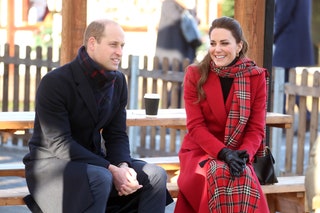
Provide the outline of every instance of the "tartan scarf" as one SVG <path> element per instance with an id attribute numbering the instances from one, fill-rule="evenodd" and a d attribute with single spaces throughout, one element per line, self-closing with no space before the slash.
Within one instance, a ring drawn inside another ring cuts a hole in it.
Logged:
<path id="1" fill-rule="evenodd" d="M 210 212 L 232 213 L 239 212 L 254 212 L 259 201 L 260 195 L 256 181 L 252 177 L 252 170 L 247 166 L 242 176 L 238 178 L 232 178 L 228 167 L 226 163 L 214 159 L 210 159 L 208 166 L 207 172 L 209 208 Z M 268 76 L 266 69 L 257 67 L 253 61 L 247 58 L 241 58 L 229 67 L 216 67 L 212 60 L 210 64 L 210 70 L 222 78 L 234 78 L 233 82 L 235 90 L 232 99 L 231 108 L 226 122 L 224 143 L 227 147 L 231 147 L 233 149 L 237 149 L 239 145 L 238 142 L 244 130 L 250 115 L 250 101 L 251 97 L 250 90 L 250 76 L 259 75 L 266 71 L 266 76 Z M 264 141 L 262 141 L 258 152 L 263 152 L 265 145 Z M 268 78 L 267 80 L 267 87 L 268 85 Z"/>
<path id="2" fill-rule="evenodd" d="M 235 178 L 231 178 L 230 172 L 227 164 L 222 161 L 211 160 L 209 164 L 208 175 L 208 205 L 210 213 L 254 213 L 258 206 L 259 206 L 260 196 L 258 183 L 253 179 L 253 175 L 251 169 L 248 167 L 245 168 L 244 174 L 240 177 Z"/>
<path id="3" fill-rule="evenodd" d="M 83 46 L 79 49 L 77 59 L 81 66 L 84 68 L 84 72 L 88 79 L 93 89 L 98 89 L 98 90 L 105 86 L 105 84 L 114 84 L 117 75 L 117 71 L 107 70 L 103 68 L 98 64 L 90 58 L 90 57 L 86 51 L 84 46 Z"/>
<path id="4" fill-rule="evenodd" d="M 250 115 L 250 102 L 251 98 L 250 89 L 250 77 L 256 75 L 266 72 L 266 69 L 258 67 L 256 65 L 253 61 L 247 58 L 240 58 L 236 63 L 229 67 L 215 67 L 213 61 L 211 61 L 210 66 L 211 71 L 215 73 L 220 77 L 225 78 L 234 78 L 233 82 L 235 90 L 233 95 L 231 107 L 230 112 L 229 112 L 225 129 L 225 136 L 224 141 L 225 145 L 234 149 L 239 146 L 238 142 L 243 132 Z"/>

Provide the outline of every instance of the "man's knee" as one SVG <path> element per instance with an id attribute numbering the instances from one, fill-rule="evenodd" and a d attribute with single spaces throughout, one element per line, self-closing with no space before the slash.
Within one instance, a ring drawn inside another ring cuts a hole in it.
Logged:
<path id="1" fill-rule="evenodd" d="M 143 171 L 147 174 L 148 178 L 151 183 L 159 183 L 166 184 L 167 180 L 167 174 L 165 170 L 161 167 L 153 164 L 146 164 L 143 169 Z"/>
<path id="2" fill-rule="evenodd" d="M 112 176 L 111 172 L 107 169 L 102 167 L 90 165 L 88 165 L 87 172 L 88 177 L 90 185 L 90 188 L 99 188 L 104 189 L 110 192 L 112 187 L 113 179 L 112 181 Z"/>

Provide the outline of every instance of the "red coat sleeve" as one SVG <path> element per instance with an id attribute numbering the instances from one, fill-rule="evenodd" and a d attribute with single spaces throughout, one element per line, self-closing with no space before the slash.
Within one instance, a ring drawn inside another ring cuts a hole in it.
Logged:
<path id="1" fill-rule="evenodd" d="M 202 105 L 206 105 L 206 102 L 198 103 L 197 84 L 198 80 L 200 76 L 197 68 L 193 66 L 189 66 L 186 73 L 185 77 L 184 86 L 184 94 L 185 106 L 187 117 L 187 122 L 188 136 L 191 140 L 185 140 L 189 142 L 189 148 L 195 148 L 199 147 L 210 156 L 216 158 L 220 150 L 225 147 L 222 140 L 217 138 L 212 132 L 215 128 L 220 128 L 217 125 L 208 123 L 207 115 L 210 116 L 204 111 L 210 108 Z"/>

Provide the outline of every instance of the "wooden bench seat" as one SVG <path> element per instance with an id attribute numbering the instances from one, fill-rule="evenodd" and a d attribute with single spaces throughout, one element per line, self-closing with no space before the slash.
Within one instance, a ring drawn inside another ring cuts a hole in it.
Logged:
<path id="1" fill-rule="evenodd" d="M 179 174 L 180 165 L 178 156 L 169 156 L 167 157 L 151 157 L 139 158 L 142 160 L 147 161 L 145 162 L 156 164 L 160 166 L 166 170 L 168 177 L 168 182 L 176 182 Z"/>
<path id="2" fill-rule="evenodd" d="M 305 176 L 290 176 L 286 177 L 278 177 L 279 182 L 275 184 L 271 185 L 262 185 L 262 189 L 265 195 L 272 194 L 291 193 L 303 193 L 305 192 L 304 179 Z M 174 191 L 174 193 L 178 193 L 178 187 L 176 182 L 169 182 L 168 184 L 168 188 L 170 191 Z"/>
<path id="3" fill-rule="evenodd" d="M 273 185 L 263 185 L 262 188 L 265 195 L 267 199 L 269 208 L 271 213 L 279 212 L 284 213 L 296 213 L 309 212 L 304 208 L 307 208 L 304 181 L 304 176 L 292 176 L 288 177 L 278 177 L 279 182 Z M 172 197 L 177 197 L 179 189 L 176 182 L 170 182 L 166 185 Z"/>
<path id="4" fill-rule="evenodd" d="M 167 171 L 176 171 L 180 169 L 180 164 L 178 156 L 169 156 L 167 157 L 149 157 L 139 158 L 142 160 L 147 161 L 145 162 L 156 164 L 162 167 Z"/>
<path id="5" fill-rule="evenodd" d="M 269 207 L 271 213 L 277 212 L 286 213 L 295 213 L 308 212 L 304 209 L 307 207 L 306 202 L 305 190 L 304 181 L 304 176 L 291 176 L 287 177 L 278 177 L 279 183 L 272 185 L 266 185 L 262 186 L 263 191 L 267 198 Z M 167 187 L 172 197 L 176 198 L 179 190 L 177 184 L 177 180 L 179 168 L 179 160 L 177 156 L 172 157 L 159 157 L 141 158 L 142 160 L 162 166 L 167 171 L 168 175 L 168 180 Z M 0 206 L 9 205 L 24 205 L 23 197 L 27 195 L 28 191 L 27 187 L 23 187 L 18 189 L 10 189 L 0 190 Z M 2 164 L 0 167 L 0 176 L 15 176 L 24 177 L 24 168 L 23 164 L 10 164 Z"/>
<path id="6" fill-rule="evenodd" d="M 0 189 L 0 206 L 8 206 L 21 205 L 25 205 L 24 201 L 23 200 L 24 197 L 29 194 L 29 192 L 27 186 L 23 186 L 25 187 L 14 188 L 6 189 Z"/>
<path id="7" fill-rule="evenodd" d="M 23 198 L 24 197 L 29 194 L 27 187 L 20 187 L 17 189 L 0 189 L 0 206 L 19 205 L 25 205 Z M 168 182 L 176 181 L 175 177 L 177 176 L 177 172 L 180 168 L 179 164 L 179 160 L 177 156 L 169 157 L 158 157 L 142 158 L 140 159 L 148 162 L 156 164 L 163 167 L 167 171 L 168 175 Z M 23 163 L 5 163 L 0 165 L 0 177 L 7 177 L 11 176 L 18 177 L 25 177 L 25 168 Z M 173 197 L 177 197 L 177 190 L 172 190 L 171 194 Z M 169 186 L 170 188 L 175 189 L 174 184 L 173 187 Z"/>
<path id="8" fill-rule="evenodd" d="M 0 164 L 0 177 L 12 176 L 21 177 L 25 177 L 25 167 L 23 163 L 3 163 L 5 164 Z"/>
<path id="9" fill-rule="evenodd" d="M 11 188 L 7 189 L 0 189 L 0 206 L 21 205 L 25 205 L 23 198 L 24 197 L 29 194 L 27 187 L 28 186 L 24 186 L 24 187 Z M 9 176 L 16 177 L 20 177 L 24 178 L 25 176 L 25 168 L 23 163 L 2 163 L 4 164 L 0 164 L 0 177 L 11 177 Z"/>
<path id="10" fill-rule="evenodd" d="M 279 212 L 284 213 L 296 213 L 309 212 L 305 209 L 307 208 L 304 181 L 305 183 L 305 176 L 288 176 L 284 177 L 278 177 L 278 183 L 271 185 L 263 185 L 262 189 L 267 199 L 270 210 L 271 213 Z M 170 170 L 168 174 L 169 178 L 167 185 L 167 187 L 172 197 L 176 198 L 178 194 L 179 190 L 177 183 L 177 179 L 179 167 L 179 161 L 178 157 L 153 157 L 149 158 L 143 158 L 148 162 L 157 164 L 161 166 L 166 169 Z"/>

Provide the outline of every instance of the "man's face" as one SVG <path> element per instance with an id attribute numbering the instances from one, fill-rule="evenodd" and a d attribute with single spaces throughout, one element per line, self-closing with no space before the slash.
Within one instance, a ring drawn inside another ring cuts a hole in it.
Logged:
<path id="1" fill-rule="evenodd" d="M 108 24 L 105 29 L 104 35 L 99 43 L 94 37 L 89 38 L 88 45 L 88 53 L 91 58 L 97 63 L 105 69 L 111 71 L 118 70 L 122 55 L 124 43 L 124 32 L 120 26 L 113 24 Z"/>

